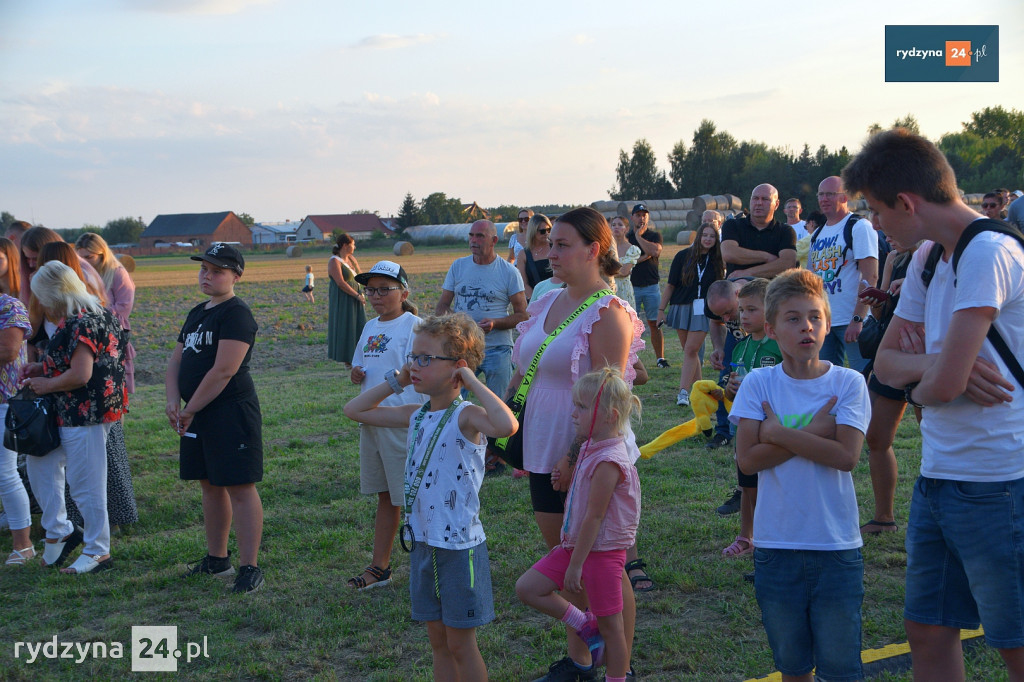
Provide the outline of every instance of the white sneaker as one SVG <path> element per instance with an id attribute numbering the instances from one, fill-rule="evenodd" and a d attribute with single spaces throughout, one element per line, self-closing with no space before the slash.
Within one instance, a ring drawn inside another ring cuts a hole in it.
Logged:
<path id="1" fill-rule="evenodd" d="M 677 396 L 677 406 L 689 406 L 689 392 L 685 389 L 680 389 L 680 390 Z"/>

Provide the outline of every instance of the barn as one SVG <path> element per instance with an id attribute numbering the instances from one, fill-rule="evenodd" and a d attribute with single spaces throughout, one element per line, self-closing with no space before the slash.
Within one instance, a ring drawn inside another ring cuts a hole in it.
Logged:
<path id="1" fill-rule="evenodd" d="M 150 248 L 166 245 L 188 243 L 196 247 L 207 247 L 216 242 L 231 242 L 246 245 L 252 245 L 252 234 L 247 226 L 231 211 L 215 213 L 164 214 L 156 216 L 140 237 L 140 245 L 144 248 Z"/>

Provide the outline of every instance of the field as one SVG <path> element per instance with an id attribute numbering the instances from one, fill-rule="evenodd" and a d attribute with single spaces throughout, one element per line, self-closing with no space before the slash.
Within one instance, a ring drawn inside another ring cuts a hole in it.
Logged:
<path id="1" fill-rule="evenodd" d="M 357 428 L 340 410 L 357 391 L 340 365 L 325 360 L 326 255 L 316 254 L 297 260 L 255 256 L 236 292 L 251 305 L 260 327 L 252 365 L 264 413 L 266 476 L 259 488 L 267 514 L 261 563 L 268 579 L 262 592 L 234 596 L 217 580 L 182 581 L 183 565 L 204 555 L 198 485 L 177 479 L 177 439 L 166 423 L 162 382 L 165 363 L 186 311 L 200 300 L 194 282 L 196 264 L 165 259 L 139 259 L 136 312 L 132 315 L 140 385 L 125 425 L 141 519 L 112 540 L 115 571 L 79 577 L 56 575 L 35 563 L 22 570 L 3 570 L 0 630 L 0 680 L 111 679 L 131 671 L 132 626 L 175 626 L 181 652 L 203 652 L 194 660 L 171 660 L 185 679 L 430 680 L 430 651 L 423 626 L 409 620 L 407 560 L 396 547 L 393 585 L 364 593 L 348 591 L 344 581 L 368 564 L 375 500 L 358 495 Z M 638 465 L 644 494 L 639 546 L 659 589 L 639 596 L 634 666 L 645 680 L 739 680 L 769 675 L 773 668 L 751 585 L 742 581 L 750 560 L 722 560 L 720 551 L 738 532 L 738 517 L 719 518 L 713 511 L 734 489 L 735 471 L 731 453 L 705 451 L 701 438 L 674 447 Z M 482 514 L 491 553 L 497 620 L 479 630 L 480 646 L 494 680 L 520 681 L 535 678 L 564 653 L 564 630 L 518 603 L 512 590 L 516 578 L 544 552 L 533 522 L 526 482 L 505 476 L 484 481 Z M 903 534 L 911 484 L 919 463 L 920 438 L 912 416 L 902 423 L 896 445 L 901 474 L 896 505 L 902 531 L 866 540 L 863 645 L 869 649 L 906 641 L 902 626 Z M 637 390 L 645 409 L 637 440 L 644 442 L 693 414 L 674 405 L 681 351 L 673 338 L 666 343 L 672 370 L 651 369 L 652 381 Z M 448 262 L 462 251 L 437 249 L 407 261 L 417 305 L 432 312 Z M 72 660 L 30 659 L 26 645 L 54 641 L 93 644 L 91 651 Z M 973 649 L 967 669 L 970 679 L 1006 679 L 996 655 L 984 646 Z M 855 473 L 863 521 L 871 517 L 871 490 L 865 453 Z M 316 304 L 305 304 L 299 291 L 304 263 L 313 263 L 319 284 Z M 357 252 L 364 269 L 390 254 Z M 887 673 L 878 679 L 909 680 L 907 673 Z M 112 657 L 112 642 L 121 642 L 121 658 Z M 650 368 L 654 359 L 647 350 L 641 357 Z"/>

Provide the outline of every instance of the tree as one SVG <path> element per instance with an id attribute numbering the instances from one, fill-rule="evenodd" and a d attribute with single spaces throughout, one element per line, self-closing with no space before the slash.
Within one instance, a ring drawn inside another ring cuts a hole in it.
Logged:
<path id="1" fill-rule="evenodd" d="M 694 133 L 692 143 L 678 169 L 673 168 L 673 177 L 677 196 L 691 197 L 706 193 L 724 193 L 733 187 L 732 177 L 741 164 L 736 162 L 735 155 L 737 148 L 736 140 L 726 132 L 717 132 L 715 123 L 705 118 Z"/>
<path id="2" fill-rule="evenodd" d="M 671 198 L 673 194 L 671 185 L 664 172 L 658 170 L 654 150 L 646 139 L 641 138 L 635 142 L 631 156 L 620 150 L 618 165 L 616 171 L 616 185 L 609 192 L 610 197 L 616 200 L 639 199 L 656 199 Z"/>
<path id="3" fill-rule="evenodd" d="M 142 233 L 147 227 L 142 218 L 122 217 L 122 218 L 111 220 L 105 225 L 102 236 L 109 244 L 126 243 L 137 243 Z"/>
<path id="4" fill-rule="evenodd" d="M 454 224 L 466 222 L 461 198 L 448 198 L 444 192 L 436 192 L 431 194 L 422 201 L 420 208 L 423 224 Z"/>
<path id="5" fill-rule="evenodd" d="M 17 219 L 10 213 L 6 211 L 2 211 L 0 215 L 0 236 L 6 235 L 8 229 Z"/>
<path id="6" fill-rule="evenodd" d="M 399 210 L 396 223 L 403 230 L 421 224 L 422 218 L 420 209 L 411 193 L 407 193 Z"/>
<path id="7" fill-rule="evenodd" d="M 255 224 L 255 219 L 249 214 L 244 212 L 236 215 L 248 228 Z"/>
<path id="8" fill-rule="evenodd" d="M 1000 106 L 987 107 L 981 111 L 972 113 L 970 121 L 962 124 L 966 132 L 974 133 L 982 138 L 998 138 L 1006 141 L 1012 149 L 1024 156 L 1024 113 L 1015 109 L 1007 110 Z"/>

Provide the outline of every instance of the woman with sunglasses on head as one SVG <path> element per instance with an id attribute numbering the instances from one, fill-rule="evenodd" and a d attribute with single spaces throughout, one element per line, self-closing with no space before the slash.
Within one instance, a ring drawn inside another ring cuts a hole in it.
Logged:
<path id="1" fill-rule="evenodd" d="M 515 264 L 523 279 L 527 300 L 531 297 L 535 286 L 542 281 L 549 279 L 552 275 L 551 267 L 547 256 L 549 249 L 548 237 L 551 229 L 551 220 L 541 214 L 535 214 L 529 221 L 527 225 L 525 242 L 527 246 L 520 251 L 516 257 Z"/>
<path id="2" fill-rule="evenodd" d="M 518 256 L 527 243 L 525 234 L 528 223 L 535 213 L 530 209 L 523 209 L 518 212 L 517 226 L 509 240 L 509 253 L 507 259 L 510 263 L 515 263 Z"/>

